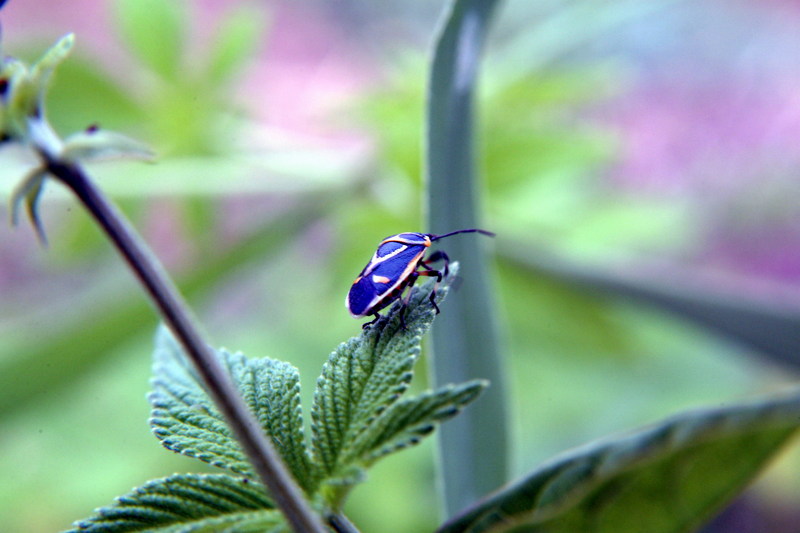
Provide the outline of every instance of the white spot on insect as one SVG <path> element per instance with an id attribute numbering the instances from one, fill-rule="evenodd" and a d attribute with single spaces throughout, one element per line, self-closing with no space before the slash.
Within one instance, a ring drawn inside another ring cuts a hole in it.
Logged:
<path id="1" fill-rule="evenodd" d="M 391 279 L 387 277 L 378 275 L 373 275 L 371 280 L 375 283 L 388 283 L 392 280 Z"/>

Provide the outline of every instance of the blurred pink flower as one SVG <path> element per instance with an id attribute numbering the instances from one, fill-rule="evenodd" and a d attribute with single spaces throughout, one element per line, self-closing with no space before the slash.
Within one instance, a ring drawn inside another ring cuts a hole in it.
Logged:
<path id="1" fill-rule="evenodd" d="M 731 182 L 752 176 L 753 161 L 766 166 L 764 172 L 769 173 L 769 158 L 777 158 L 777 164 L 788 158 L 796 160 L 797 147 L 800 143 L 800 79 L 763 87 L 759 90 L 744 92 L 734 83 L 702 87 L 688 87 L 677 85 L 647 86 L 629 93 L 615 106 L 609 116 L 619 134 L 623 152 L 619 163 L 612 175 L 617 184 L 656 190 L 680 190 L 714 186 L 723 189 Z"/>
<path id="2" fill-rule="evenodd" d="M 362 92 L 374 76 L 374 69 L 344 32 L 344 28 L 334 25 L 311 7 L 301 4 L 281 3 L 271 14 L 272 21 L 269 27 L 264 53 L 260 55 L 250 74 L 244 82 L 241 93 L 250 104 L 251 111 L 274 127 L 320 133 L 326 132 L 325 124 L 330 122 L 332 111 Z"/>

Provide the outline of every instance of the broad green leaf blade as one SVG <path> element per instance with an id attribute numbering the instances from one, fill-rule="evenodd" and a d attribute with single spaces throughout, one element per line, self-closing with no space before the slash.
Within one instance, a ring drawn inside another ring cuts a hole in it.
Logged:
<path id="1" fill-rule="evenodd" d="M 475 380 L 459 385 L 449 385 L 393 404 L 374 422 L 370 430 L 362 433 L 349 452 L 355 457 L 361 457 L 367 464 L 395 451 L 417 444 L 423 438 L 432 433 L 436 425 L 455 416 L 468 404 L 475 400 L 488 385 L 487 381 Z"/>
<path id="2" fill-rule="evenodd" d="M 443 428 L 439 435 L 441 487 L 444 491 L 444 511 L 449 515 L 506 482 L 508 466 L 507 447 L 508 432 L 505 379 L 486 261 L 480 236 L 461 235 L 444 241 L 448 254 L 461 262 L 464 282 L 453 298 L 451 309 L 441 317 L 432 333 L 433 371 L 435 384 L 459 383 L 472 378 L 488 379 L 492 385 L 479 403 Z M 436 43 L 428 90 L 426 145 L 425 153 L 428 185 L 428 227 L 434 234 L 479 226 L 476 168 L 474 101 L 480 57 L 489 22 L 498 2 L 491 0 L 455 0 L 450 4 Z"/>
<path id="3" fill-rule="evenodd" d="M 673 533 L 693 531 L 742 490 L 777 451 L 796 433 L 800 419 L 800 389 L 794 388 L 783 394 L 766 397 L 723 408 L 688 411 L 651 426 L 620 436 L 608 438 L 562 454 L 522 479 L 463 512 L 440 528 L 440 533 L 498 531 L 610 533 L 642 532 Z"/>
<path id="4" fill-rule="evenodd" d="M 370 441 L 375 431 L 381 432 L 378 420 L 400 397 L 407 388 L 413 376 L 413 366 L 420 353 L 421 336 L 429 327 L 435 314 L 428 298 L 434 286 L 433 280 L 413 290 L 404 316 L 405 328 L 401 324 L 401 302 L 397 302 L 386 315 L 364 330 L 361 336 L 343 343 L 330 355 L 317 382 L 312 410 L 312 445 L 313 455 L 331 482 L 353 484 L 356 471 L 364 462 L 367 449 L 355 446 L 356 441 Z M 452 264 L 452 273 L 437 290 L 437 303 L 442 300 L 458 269 L 458 264 Z"/>
<path id="5" fill-rule="evenodd" d="M 153 392 L 148 396 L 153 408 L 150 423 L 154 433 L 166 448 L 242 475 L 254 477 L 250 464 L 221 415 L 203 388 L 202 382 L 183 355 L 181 348 L 165 328 L 161 328 L 158 335 L 154 369 Z M 295 368 L 287 363 L 266 358 L 250 360 L 241 354 L 232 354 L 223 350 L 219 352 L 245 401 L 266 433 L 272 437 L 274 445 L 300 485 L 307 489 L 314 484 L 316 474 L 306 449 L 301 412 L 299 374 Z"/>
<path id="6" fill-rule="evenodd" d="M 263 486 L 251 481 L 222 474 L 209 475 L 177 474 L 170 477 L 151 481 L 116 500 L 112 505 L 98 509 L 95 515 L 88 519 L 76 522 L 70 532 L 109 533 L 142 532 L 158 533 L 235 531 L 240 532 L 260 532 L 285 530 L 283 518 L 267 497 Z"/>
<path id="7" fill-rule="evenodd" d="M 157 335 L 154 365 L 153 391 L 147 396 L 152 408 L 150 423 L 153 432 L 165 447 L 178 453 L 197 458 L 212 465 L 246 476 L 255 477 L 248 460 L 205 391 L 198 376 L 185 358 L 180 347 L 166 328 L 161 327 Z"/>
<path id="8" fill-rule="evenodd" d="M 776 289 L 770 292 L 771 296 L 749 296 L 734 290 L 734 283 L 723 286 L 690 271 L 655 269 L 647 265 L 637 268 L 633 265 L 621 270 L 602 265 L 581 264 L 568 259 L 555 257 L 541 250 L 533 250 L 519 243 L 501 243 L 501 251 L 504 256 L 521 265 L 538 273 L 604 294 L 628 299 L 658 308 L 694 322 L 718 334 L 723 335 L 785 364 L 800 366 L 800 306 L 787 304 L 790 300 Z"/>

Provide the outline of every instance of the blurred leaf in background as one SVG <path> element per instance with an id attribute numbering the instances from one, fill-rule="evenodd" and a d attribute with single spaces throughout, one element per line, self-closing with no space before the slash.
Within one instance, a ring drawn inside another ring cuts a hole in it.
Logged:
<path id="1" fill-rule="evenodd" d="M 345 333 L 328 332 L 321 336 L 302 335 L 306 342 L 291 343 L 310 312 L 290 305 L 300 296 L 286 286 L 285 280 L 323 269 L 328 246 L 313 246 L 328 233 L 319 224 L 360 175 L 369 155 L 362 140 L 344 131 L 323 132 L 322 117 L 308 118 L 330 103 L 295 101 L 298 123 L 274 125 L 266 111 L 284 103 L 259 80 L 270 67 L 267 40 L 278 48 L 302 44 L 301 17 L 291 8 L 246 1 L 209 7 L 190 2 L 154 3 L 83 1 L 68 7 L 16 2 L 3 9 L 4 49 L 27 48 L 36 54 L 56 35 L 77 29 L 77 53 L 57 79 L 48 105 L 58 131 L 65 134 L 93 123 L 127 132 L 151 144 L 161 156 L 156 165 L 107 163 L 90 167 L 100 185 L 115 197 L 165 262 L 213 332 L 225 331 L 225 343 L 252 346 L 261 355 L 267 345 L 314 376 L 328 351 Z M 0 351 L 0 373 L 3 377 L 0 411 L 0 447 L 10 483 L 3 483 L 0 515 L 9 531 L 51 531 L 67 527 L 71 521 L 138 482 L 176 470 L 195 469 L 153 447 L 141 402 L 148 387 L 144 357 L 157 319 L 120 261 L 70 199 L 55 185 L 48 187 L 43 215 L 54 246 L 40 251 L 25 228 L 0 227 L 0 328 L 4 341 Z M 337 302 L 329 307 L 339 312 L 343 296 L 322 276 L 308 274 L 322 283 L 304 283 L 302 301 Z M 0 189 L 6 197 L 27 162 L 23 154 L 4 150 Z M 311 71 L 323 60 L 314 50 L 308 57 L 292 57 L 287 63 Z M 273 14 L 281 20 L 296 20 L 275 36 L 267 31 Z M 335 77 L 338 72 L 321 73 L 298 80 L 304 84 Z M 152 46 L 155 30 L 172 46 Z M 343 312 L 340 332 L 353 325 Z M 52 502 L 44 512 L 36 501 Z"/>
<path id="2" fill-rule="evenodd" d="M 799 170 L 790 141 L 800 124 L 783 88 L 800 77 L 797 63 L 784 53 L 797 45 L 795 29 L 800 15 L 788 6 L 724 5 L 718 2 L 617 3 L 603 7 L 570 2 L 508 3 L 501 12 L 482 83 L 483 157 L 489 212 L 487 226 L 499 233 L 498 243 L 514 250 L 507 259 L 500 250 L 499 278 L 508 321 L 516 391 L 513 407 L 522 414 L 519 468 L 523 472 L 553 453 L 615 430 L 648 421 L 680 408 L 765 389 L 788 379 L 752 348 L 719 337 L 647 305 L 609 297 L 563 276 L 513 260 L 519 254 L 561 257 L 589 270 L 593 264 L 608 268 L 621 280 L 627 269 L 641 281 L 650 272 L 654 290 L 682 281 L 680 276 L 662 277 L 660 263 L 672 264 L 701 281 L 714 272 L 727 274 L 702 288 L 758 297 L 760 280 L 783 282 L 785 296 L 767 306 L 778 314 L 796 287 L 799 217 L 798 189 L 789 176 Z M 365 109 L 395 176 L 410 176 L 409 183 L 419 184 L 417 142 L 398 140 L 410 121 L 401 110 L 420 108 L 423 89 L 410 93 L 408 80 L 422 77 L 405 72 L 390 79 L 401 80 L 374 94 Z M 776 96 L 785 104 L 783 110 L 762 103 Z M 771 50 L 769 66 L 753 50 Z M 753 56 L 741 54 L 742 41 L 752 44 Z M 696 21 L 712 19 L 716 23 L 699 29 Z M 772 298 L 780 289 L 760 294 Z M 786 310 L 797 317 L 797 305 Z"/>

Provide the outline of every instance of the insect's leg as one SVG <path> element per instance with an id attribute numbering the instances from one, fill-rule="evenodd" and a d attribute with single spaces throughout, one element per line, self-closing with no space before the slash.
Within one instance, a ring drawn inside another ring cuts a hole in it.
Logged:
<path id="1" fill-rule="evenodd" d="M 421 261 L 421 264 L 427 268 L 433 270 L 429 263 L 440 261 L 443 261 L 444 265 L 442 276 L 437 279 L 437 283 L 442 281 L 442 277 L 446 277 L 449 273 L 449 258 L 445 252 L 440 250 L 437 250 L 429 255 L 424 261 Z"/>
<path id="2" fill-rule="evenodd" d="M 436 277 L 436 282 L 429 296 L 429 300 L 438 315 L 440 311 L 439 308 L 435 301 L 436 291 L 439 284 L 449 273 L 449 258 L 445 252 L 440 250 L 437 250 L 429 255 L 426 259 L 419 263 L 427 269 L 427 270 L 418 271 L 418 274 L 432 277 Z M 441 261 L 444 263 L 442 270 L 433 269 L 430 263 Z"/>
<path id="3" fill-rule="evenodd" d="M 403 290 L 407 291 L 405 298 L 402 299 L 402 306 L 399 313 L 400 318 L 401 328 L 405 331 L 405 313 L 410 302 L 411 290 L 414 284 L 418 278 L 419 273 L 415 271 L 409 276 L 409 280 L 406 286 Z"/>
<path id="4" fill-rule="evenodd" d="M 367 322 L 362 325 L 362 329 L 365 329 L 376 322 L 380 319 L 380 316 L 378 312 L 374 313 L 374 317 L 372 321 Z"/>
<path id="5" fill-rule="evenodd" d="M 442 272 L 434 269 L 427 270 L 421 270 L 416 272 L 417 275 L 420 276 L 436 277 L 437 279 L 433 289 L 429 296 L 429 300 L 431 304 L 435 310 L 436 314 L 440 314 L 440 310 L 438 306 L 435 301 L 436 290 L 439 283 L 443 278 Z"/>

